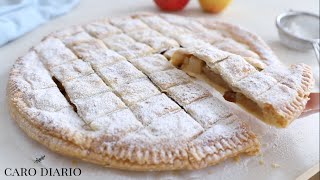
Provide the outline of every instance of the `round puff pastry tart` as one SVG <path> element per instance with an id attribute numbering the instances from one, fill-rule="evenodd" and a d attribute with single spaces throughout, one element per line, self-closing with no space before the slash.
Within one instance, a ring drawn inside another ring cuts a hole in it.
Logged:
<path id="1" fill-rule="evenodd" d="M 141 171 L 156 170 L 199 169 L 219 163 L 228 158 L 244 154 L 256 154 L 259 150 L 259 143 L 256 136 L 245 122 L 233 113 L 223 101 L 215 96 L 205 87 L 196 81 L 193 73 L 212 74 L 216 73 L 220 75 L 210 80 L 224 83 L 227 87 L 257 103 L 263 109 L 273 93 L 278 91 L 291 98 L 301 97 L 304 103 L 312 82 L 308 67 L 304 65 L 296 65 L 284 71 L 277 71 L 270 66 L 279 66 L 279 62 L 270 49 L 260 38 L 238 27 L 222 22 L 210 22 L 171 15 L 139 14 L 127 17 L 100 20 L 79 26 L 72 27 L 52 33 L 25 55 L 18 59 L 11 70 L 8 85 L 8 102 L 12 117 L 26 134 L 51 150 L 61 154 L 78 158 L 107 167 Z M 279 107 L 284 112 L 295 117 L 304 104 L 294 104 L 296 109 L 284 107 L 281 100 L 277 99 L 275 104 L 271 104 L 268 114 L 277 116 L 280 110 L 273 114 L 274 107 Z M 245 85 L 256 79 L 266 83 L 262 89 Z M 238 64 L 247 74 L 236 73 L 234 78 L 228 74 Z M 260 96 L 254 99 L 244 92 L 251 88 Z M 299 79 L 285 81 L 281 76 L 300 77 L 301 72 L 306 73 Z M 268 83 L 279 84 L 273 88 L 267 88 Z M 187 61 L 194 64 L 193 72 L 191 65 L 182 65 Z M 299 81 L 303 82 L 303 86 L 299 86 Z M 203 73 L 206 68 L 209 73 Z"/>

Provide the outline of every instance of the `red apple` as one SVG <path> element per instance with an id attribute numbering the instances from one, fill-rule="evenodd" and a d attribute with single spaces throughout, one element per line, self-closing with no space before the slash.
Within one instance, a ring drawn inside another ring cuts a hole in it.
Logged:
<path id="1" fill-rule="evenodd" d="M 166 11 L 176 11 L 181 10 L 188 4 L 189 0 L 154 0 L 158 7 L 163 10 Z"/>

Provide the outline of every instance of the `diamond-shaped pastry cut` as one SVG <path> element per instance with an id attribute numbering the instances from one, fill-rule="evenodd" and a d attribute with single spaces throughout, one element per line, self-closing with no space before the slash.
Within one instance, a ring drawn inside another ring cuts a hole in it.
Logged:
<path id="1" fill-rule="evenodd" d="M 98 68 L 97 71 L 99 74 L 104 80 L 106 82 L 113 87 L 115 87 L 118 85 L 130 82 L 131 81 L 139 78 L 146 77 L 142 72 L 137 69 L 130 63 L 126 61 L 121 61 L 117 63 L 110 66 L 107 66 L 102 68 Z"/>
<path id="2" fill-rule="evenodd" d="M 120 95 L 124 102 L 128 105 L 133 105 L 140 101 L 156 95 L 161 93 L 160 92 L 155 85 L 152 84 L 150 80 L 143 78 L 142 79 L 138 79 L 115 87 L 115 91 Z"/>
<path id="3" fill-rule="evenodd" d="M 169 69 L 169 70 L 157 72 L 153 73 L 149 75 L 150 79 L 162 90 L 166 90 L 171 87 L 186 83 L 191 82 L 191 78 L 184 72 L 180 70 L 176 69 Z"/>
<path id="4" fill-rule="evenodd" d="M 175 143 L 187 143 L 191 139 L 202 132 L 203 128 L 196 122 L 186 113 L 181 110 L 180 111 L 172 113 L 167 114 L 161 117 L 156 121 L 152 121 L 149 125 L 142 129 L 138 131 L 129 134 L 119 142 L 121 143 L 124 141 L 132 141 L 132 143 L 136 145 L 141 145 L 146 147 L 149 146 L 158 146 L 162 142 L 168 142 L 168 145 L 174 146 Z M 180 139 L 177 142 L 176 139 Z M 174 138 L 178 136 L 179 138 Z"/>
<path id="5" fill-rule="evenodd" d="M 225 118 L 231 115 L 232 114 L 227 106 L 223 104 L 220 100 L 214 97 L 210 97 L 208 98 L 202 99 L 198 101 L 196 101 L 190 104 L 185 106 L 186 111 L 201 124 L 204 128 L 208 128 L 210 127 L 220 120 Z"/>
<path id="6" fill-rule="evenodd" d="M 35 90 L 38 89 L 43 89 L 52 87 L 56 87 L 56 85 L 52 80 L 51 76 L 42 63 L 39 58 L 35 51 L 30 51 L 30 52 L 25 55 L 25 56 L 20 58 L 17 62 L 15 66 L 15 67 L 20 66 L 22 66 L 11 71 L 12 74 L 22 73 L 25 75 L 23 76 L 21 75 L 17 77 L 15 77 L 16 81 L 20 77 L 26 81 L 25 83 L 33 89 Z M 21 80 L 19 83 L 24 84 Z"/>
<path id="7" fill-rule="evenodd" d="M 233 53 L 237 55 L 239 55 L 243 57 L 249 57 L 259 59 L 259 56 L 248 48 L 248 47 L 240 43 L 239 43 L 232 39 L 228 38 L 221 40 L 214 43 L 213 45 L 217 48 L 221 50 Z"/>
<path id="8" fill-rule="evenodd" d="M 141 120 L 143 124 L 148 124 L 153 121 L 157 121 L 158 118 L 167 114 L 178 110 L 181 109 L 178 105 L 164 94 L 154 96 L 147 99 L 143 101 L 139 102 L 131 108 L 136 115 Z"/>
<path id="9" fill-rule="evenodd" d="M 138 171 L 150 171 L 198 169 L 220 163 L 228 158 L 244 154 L 256 154 L 259 150 L 259 141 L 247 124 L 252 122 L 238 117 L 232 108 L 215 92 L 213 83 L 220 84 L 228 90 L 225 97 L 229 94 L 244 108 L 266 122 L 279 127 L 285 127 L 298 117 L 304 109 L 313 84 L 311 68 L 303 64 L 297 64 L 290 67 L 282 66 L 269 47 L 257 36 L 237 26 L 223 22 L 206 19 L 196 19 L 162 14 L 140 13 L 130 16 L 121 18 L 106 18 L 54 32 L 50 34 L 24 56 L 18 59 L 11 70 L 7 88 L 10 111 L 13 118 L 27 135 L 55 152 L 94 163 L 114 168 Z M 223 94 L 224 88 L 216 88 Z"/>
<path id="10" fill-rule="evenodd" d="M 215 65 L 213 70 L 217 73 L 221 75 L 225 81 L 232 85 L 236 83 L 238 81 L 246 77 L 251 74 L 258 72 L 254 67 L 247 62 L 240 56 L 237 56 L 234 55 L 230 56 L 226 59 L 220 62 L 219 62 Z"/>
<path id="11" fill-rule="evenodd" d="M 149 29 L 140 29 L 142 30 L 133 31 L 128 33 L 129 37 L 130 36 L 137 41 L 142 42 L 149 45 L 151 47 L 157 52 L 160 53 L 172 48 L 178 48 L 179 46 L 179 44 L 174 40 L 166 37 L 162 35 L 156 31 Z"/>
<path id="12" fill-rule="evenodd" d="M 58 65 L 77 59 L 77 57 L 70 51 L 72 50 L 67 49 L 63 43 L 58 39 L 54 38 L 47 38 L 38 45 L 35 48 L 36 52 L 38 53 L 41 60 L 46 66 L 51 67 Z"/>
<path id="13" fill-rule="evenodd" d="M 188 83 L 190 84 L 185 84 L 177 86 L 172 87 L 167 90 L 168 95 L 171 97 L 182 106 L 184 106 L 205 97 L 211 96 L 210 92 L 203 87 L 198 84 L 194 83 Z"/>
<path id="14" fill-rule="evenodd" d="M 268 106 L 268 104 L 273 104 L 274 107 L 277 107 L 277 110 L 281 110 L 281 105 L 285 103 L 289 99 L 297 95 L 297 92 L 290 88 L 282 84 L 277 84 L 264 93 L 257 97 L 256 98 L 259 104 L 260 104 L 263 106 Z M 273 96 L 271 95 L 275 93 L 277 93 L 277 96 Z M 283 109 L 285 109 L 284 107 Z"/>
<path id="15" fill-rule="evenodd" d="M 71 36 L 65 37 L 63 40 L 63 41 L 67 46 L 71 47 L 77 44 L 79 44 L 85 42 L 95 41 L 95 39 L 86 32 L 82 31 L 84 32 L 80 32 Z"/>
<path id="16" fill-rule="evenodd" d="M 113 26 L 106 21 L 108 20 L 100 20 L 102 21 L 98 21 L 91 23 L 90 23 L 84 26 L 85 29 L 92 35 L 98 38 L 102 38 L 113 34 L 118 34 L 122 32 L 121 30 Z"/>
<path id="17" fill-rule="evenodd" d="M 111 89 L 95 74 L 90 74 L 92 75 L 85 76 L 81 78 L 77 78 L 70 81 L 64 82 L 63 83 L 64 86 L 66 91 L 71 99 L 87 98 L 88 97 L 105 92 L 110 91 Z"/>
<path id="18" fill-rule="evenodd" d="M 91 63 L 90 64 L 95 68 L 102 67 L 108 65 L 124 60 L 126 60 L 125 58 L 114 51 L 106 48 L 105 45 L 101 44 L 103 42 L 96 41 L 94 42 L 82 43 L 73 47 L 73 49 L 77 55 L 83 59 L 84 60 Z"/>
<path id="19" fill-rule="evenodd" d="M 150 27 L 151 27 L 155 30 L 171 38 L 175 38 L 180 34 L 187 34 L 191 32 L 188 29 L 180 27 L 175 26 L 169 23 L 163 19 L 157 16 L 143 16 L 139 18 Z"/>
<path id="20" fill-rule="evenodd" d="M 251 74 L 233 85 L 234 87 L 234 89 L 236 89 L 241 92 L 248 97 L 254 99 L 263 93 L 268 90 L 272 87 L 277 84 L 277 81 L 275 79 L 260 72 L 255 72 L 257 73 Z"/>
<path id="21" fill-rule="evenodd" d="M 139 19 L 125 18 L 114 18 L 109 21 L 113 24 L 113 25 L 123 30 L 123 31 L 128 33 L 129 32 L 138 30 L 143 29 L 148 29 L 148 26 L 140 20 Z"/>
<path id="22" fill-rule="evenodd" d="M 140 58 L 130 60 L 131 63 L 140 70 L 146 74 L 150 74 L 155 72 L 162 71 L 169 69 L 173 69 L 174 67 L 165 57 L 159 54 L 155 54 L 155 55 L 148 56 Z"/>
<path id="23" fill-rule="evenodd" d="M 139 57 L 148 55 L 152 53 L 153 51 L 153 49 L 147 45 L 142 43 L 137 42 L 126 34 L 116 34 L 118 35 L 113 35 L 103 39 L 103 40 L 109 48 L 117 52 L 128 59 L 139 58 Z"/>
<path id="24" fill-rule="evenodd" d="M 71 36 L 78 33 L 83 32 L 84 30 L 81 26 L 77 25 L 76 25 L 74 26 L 73 26 L 60 30 L 57 31 L 50 34 L 50 35 L 54 37 L 63 39 L 65 37 Z"/>
<path id="25" fill-rule="evenodd" d="M 61 93 L 57 87 L 51 87 L 53 88 L 35 90 L 29 93 L 27 93 L 23 94 L 22 98 L 24 102 L 28 107 L 32 107 L 37 109 L 51 112 L 58 111 L 62 109 L 70 106 L 67 101 Z"/>
<path id="26" fill-rule="evenodd" d="M 71 47 L 73 51 L 74 51 L 76 55 L 82 58 L 85 58 L 89 56 L 92 51 L 94 52 L 99 51 L 106 49 L 107 49 L 106 45 L 100 40 L 94 40 L 96 41 L 83 42 L 75 45 Z"/>
<path id="27" fill-rule="evenodd" d="M 104 38 L 103 40 L 106 44 L 109 47 L 117 51 L 124 50 L 126 50 L 128 47 L 129 46 L 135 43 L 135 40 L 133 39 L 127 35 L 122 33 L 123 34 L 117 34 Z"/>
<path id="28" fill-rule="evenodd" d="M 76 60 L 69 63 L 67 63 L 57 66 L 53 67 L 51 71 L 55 78 L 57 78 L 59 81 L 64 82 L 77 78 L 82 76 L 86 76 L 90 74 L 94 73 L 94 72 L 91 67 L 90 64 L 81 60 Z"/>
<path id="29" fill-rule="evenodd" d="M 78 99 L 74 100 L 74 104 L 76 105 L 78 112 L 79 115 L 86 121 L 91 120 L 98 117 L 106 114 L 126 107 L 119 97 L 117 97 L 114 93 L 110 92 L 103 92 L 105 93 L 97 94 L 97 95 L 86 98 Z"/>
<path id="30" fill-rule="evenodd" d="M 122 137 L 128 133 L 129 133 L 143 127 L 141 123 L 139 121 L 129 109 L 124 109 L 93 119 L 90 123 L 89 121 L 90 126 L 93 131 L 97 131 L 101 133 L 106 136 L 106 140 L 111 141 L 117 140 Z"/>

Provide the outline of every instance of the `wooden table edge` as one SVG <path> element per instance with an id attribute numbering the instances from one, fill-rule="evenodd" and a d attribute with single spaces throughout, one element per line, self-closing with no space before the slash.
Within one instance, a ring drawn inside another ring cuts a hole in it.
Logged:
<path id="1" fill-rule="evenodd" d="M 309 179 L 317 173 L 319 172 L 319 163 L 318 163 L 312 167 L 302 174 L 295 179 L 297 180 L 307 180 Z"/>

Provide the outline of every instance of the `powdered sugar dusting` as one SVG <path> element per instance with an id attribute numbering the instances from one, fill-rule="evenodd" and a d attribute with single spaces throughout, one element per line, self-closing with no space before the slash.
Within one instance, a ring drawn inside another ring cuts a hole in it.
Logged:
<path id="1" fill-rule="evenodd" d="M 207 97 L 211 95 L 206 89 L 202 87 L 198 84 L 194 83 L 188 83 L 190 84 L 181 85 L 172 87 L 167 90 L 169 96 L 170 96 L 177 102 L 182 106 L 189 104 L 193 102 L 202 98 Z"/>
<path id="2" fill-rule="evenodd" d="M 180 70 L 176 69 L 169 69 L 169 70 L 157 72 L 153 73 L 149 75 L 150 78 L 160 89 L 165 90 L 173 86 L 174 86 L 186 83 L 191 82 L 191 79 L 187 74 Z"/>
<path id="3" fill-rule="evenodd" d="M 134 67 L 133 65 L 126 61 L 121 61 L 117 63 L 110 66 L 107 66 L 102 68 L 98 68 L 97 71 L 99 74 L 104 80 L 106 82 L 113 87 L 117 87 L 116 86 L 121 84 L 126 83 L 132 80 L 144 77 L 146 77 L 143 73 Z"/>
<path id="4" fill-rule="evenodd" d="M 250 50 L 244 45 L 237 42 L 232 39 L 228 38 L 227 38 L 220 41 L 214 43 L 213 45 L 217 48 L 221 50 L 225 51 L 239 55 L 243 57 L 249 57 L 257 59 L 261 58 L 256 54 L 256 53 Z"/>
<path id="5" fill-rule="evenodd" d="M 41 63 L 37 64 L 38 59 L 34 61 L 36 67 L 29 70 L 36 73 L 30 75 L 28 68 L 12 72 L 29 76 L 24 79 L 18 76 L 11 79 L 20 84 L 16 91 L 28 90 L 18 106 L 27 106 L 27 111 L 34 115 L 41 111 L 46 112 L 34 117 L 35 121 L 42 118 L 45 125 L 53 124 L 50 130 L 58 136 L 59 132 L 53 131 L 54 127 L 59 128 L 62 139 L 74 142 L 82 148 L 92 148 L 93 152 L 97 152 L 110 155 L 118 162 L 136 163 L 139 168 L 146 164 L 154 166 L 160 165 L 185 168 L 205 167 L 214 162 L 220 162 L 221 158 L 228 157 L 237 151 L 254 151 L 257 146 L 257 141 L 253 134 L 235 113 L 218 98 L 214 97 L 199 85 L 193 84 L 194 80 L 185 73 L 172 67 L 162 55 L 150 55 L 156 52 L 161 52 L 183 45 L 189 49 L 179 49 L 176 53 L 192 54 L 200 59 L 205 59 L 219 74 L 230 79 L 231 84 L 236 85 L 234 79 L 242 81 L 237 89 L 246 88 L 257 90 L 262 94 L 273 85 L 273 79 L 257 70 L 243 59 L 230 53 L 214 48 L 210 43 L 221 43 L 220 48 L 229 51 L 237 49 L 239 54 L 259 59 L 258 55 L 248 49 L 247 44 L 225 39 L 225 34 L 219 30 L 208 28 L 196 21 L 183 18 L 164 16 L 144 15 L 127 18 L 107 20 L 92 23 L 81 28 L 68 29 L 52 35 L 61 39 L 72 51 L 68 49 L 60 40 L 52 37 L 48 38 L 35 48 L 41 60 L 45 65 L 62 83 L 67 93 L 63 96 L 52 80 L 50 75 Z M 294 89 L 299 81 L 306 81 L 305 77 L 298 76 L 307 69 L 298 67 L 291 68 L 296 72 L 297 78 L 280 83 L 283 87 L 274 86 L 270 89 L 280 88 L 284 92 L 284 97 Z M 21 60 L 21 67 L 32 67 L 33 61 Z M 77 109 L 77 113 L 73 111 L 71 105 L 67 102 L 68 96 Z M 195 154 L 189 143 L 193 139 L 199 146 L 195 146 Z M 256 81 L 261 80 L 266 83 L 259 89 Z M 165 94 L 161 94 L 156 85 L 165 93 L 170 94 L 172 100 Z M 205 145 L 214 140 L 218 140 L 209 147 Z M 219 155 L 213 153 L 215 148 L 221 151 Z M 283 98 L 276 100 L 279 104 L 283 103 Z M 147 74 L 153 82 L 150 82 L 143 73 Z M 205 165 L 204 158 L 211 163 Z M 31 53 L 30 59 L 37 59 Z M 269 94 L 264 101 L 270 101 Z M 185 111 L 175 103 L 179 102 Z M 90 145 L 91 139 L 96 144 Z M 95 38 L 103 38 L 103 42 Z M 39 74 L 45 74 L 42 79 Z M 240 146 L 233 145 L 240 142 Z M 93 157 L 88 153 L 88 158 Z M 110 161 L 107 157 L 104 161 Z"/>
<path id="6" fill-rule="evenodd" d="M 237 81 L 234 85 L 233 83 L 233 89 L 242 93 L 247 97 L 248 97 L 251 99 L 255 99 L 255 98 L 271 88 L 273 86 L 277 84 L 277 81 L 273 78 L 269 76 L 267 76 L 260 72 L 256 72 L 256 73 L 248 75 L 248 76 L 238 82 Z"/>
<path id="7" fill-rule="evenodd" d="M 116 87 L 115 90 L 121 97 L 126 104 L 128 105 L 132 105 L 144 99 L 146 99 L 152 96 L 154 96 L 158 94 L 160 94 L 160 92 L 157 88 L 157 87 L 153 85 L 150 81 L 144 78 L 140 79 L 138 79 L 133 81 L 126 84 L 121 85 Z"/>
<path id="8" fill-rule="evenodd" d="M 144 57 L 130 60 L 131 63 L 136 67 L 143 72 L 147 74 L 150 74 L 156 72 L 174 68 L 170 62 L 163 56 L 158 54 L 154 54 L 154 55 Z"/>
<path id="9" fill-rule="evenodd" d="M 150 47 L 148 45 L 137 42 L 127 35 L 125 34 L 116 34 L 118 35 L 113 35 L 103 39 L 104 43 L 111 49 L 117 52 L 122 55 L 128 59 L 138 58 L 139 57 L 151 54 L 153 51 L 154 50 Z"/>
<path id="10" fill-rule="evenodd" d="M 225 60 L 216 64 L 214 67 L 212 67 L 208 66 L 213 69 L 216 73 L 221 75 L 224 80 L 229 84 L 232 85 L 236 83 L 240 80 L 244 78 L 253 73 L 259 72 L 253 67 L 253 66 L 248 63 L 240 56 L 237 56 L 233 55 L 235 56 L 230 56 Z"/>
<path id="11" fill-rule="evenodd" d="M 106 93 L 99 94 L 83 99 L 77 99 L 73 100 L 78 110 L 78 114 L 86 121 L 106 114 L 122 108 L 126 107 L 124 103 L 115 95 L 111 92 L 104 92 Z"/>
<path id="12" fill-rule="evenodd" d="M 24 56 L 20 58 L 10 73 L 13 74 L 17 75 L 20 73 L 24 75 L 19 75 L 20 76 L 14 78 L 18 79 L 23 79 L 23 81 L 25 81 L 30 85 L 32 89 L 43 89 L 52 87 L 56 87 L 56 84 L 53 82 L 49 73 L 45 68 L 41 62 L 38 56 L 34 51 L 31 51 Z"/>
<path id="13" fill-rule="evenodd" d="M 112 113 L 110 114 L 99 117 L 92 120 L 89 125 L 93 130 L 98 132 L 107 137 L 106 141 L 112 141 L 117 140 L 121 137 L 130 132 L 133 131 L 137 130 L 138 128 L 142 128 L 142 124 L 138 121 L 132 112 L 128 109 L 124 109 Z"/>
<path id="14" fill-rule="evenodd" d="M 123 31 L 129 33 L 127 32 L 135 31 L 141 29 L 145 29 L 149 27 L 140 20 L 138 19 L 133 19 L 129 17 L 124 17 L 126 18 L 114 18 L 110 20 L 111 24 L 112 24 L 123 30 Z"/>
<path id="15" fill-rule="evenodd" d="M 84 32 L 80 32 L 75 34 L 74 35 L 63 38 L 62 42 L 63 41 L 67 46 L 72 46 L 78 43 L 92 41 L 94 41 L 94 37 L 93 39 L 88 33 Z"/>
<path id="16" fill-rule="evenodd" d="M 160 53 L 172 48 L 179 47 L 179 44 L 174 40 L 166 37 L 155 31 L 151 29 L 141 29 L 143 30 L 139 30 L 133 31 L 128 33 L 128 35 L 135 39 L 137 41 L 148 44 L 150 46 L 157 52 Z"/>
<path id="17" fill-rule="evenodd" d="M 102 21 L 98 21 L 94 22 L 84 25 L 85 30 L 86 30 L 91 34 L 96 37 L 101 38 L 114 34 L 118 34 L 122 32 L 121 30 L 111 25 L 105 20 L 100 20 Z"/>
<path id="18" fill-rule="evenodd" d="M 54 67 L 51 71 L 54 76 L 60 81 L 65 81 L 72 80 L 72 79 L 87 75 L 94 73 L 94 72 L 88 63 L 81 60 L 76 60 L 69 63 Z"/>
<path id="19" fill-rule="evenodd" d="M 185 106 L 186 111 L 190 113 L 192 117 L 196 119 L 203 127 L 207 128 L 211 126 L 221 119 L 223 119 L 231 115 L 232 114 L 228 109 L 227 107 L 222 104 L 221 103 L 217 98 L 213 97 L 209 97 L 202 100 L 200 100 Z"/>
<path id="20" fill-rule="evenodd" d="M 100 44 L 102 43 L 98 41 L 94 41 L 94 42 L 83 43 L 73 46 L 72 48 L 79 57 L 83 58 L 84 61 L 90 62 L 94 69 L 95 68 L 101 67 L 115 63 L 119 61 L 125 60 L 125 58 L 117 53 L 113 51 L 106 48 L 106 47 Z"/>
<path id="21" fill-rule="evenodd" d="M 136 105 L 132 106 L 132 109 L 135 114 L 141 120 L 143 124 L 148 124 L 153 121 L 157 121 L 158 118 L 170 112 L 173 112 L 178 110 L 181 109 L 177 104 L 170 99 L 164 94 L 154 96 L 147 99 L 143 101 L 137 103 Z"/>
<path id="22" fill-rule="evenodd" d="M 122 140 L 120 140 L 120 144 L 123 141 L 130 141 L 132 145 L 140 147 L 153 146 L 161 146 L 162 142 L 167 142 L 167 146 L 173 146 L 177 143 L 186 142 L 191 138 L 203 131 L 202 127 L 197 123 L 187 114 L 183 111 L 179 111 L 174 113 L 170 113 L 160 118 L 156 121 L 152 121 L 149 125 L 139 131 L 132 133 L 127 136 Z"/>
<path id="23" fill-rule="evenodd" d="M 34 107 L 41 110 L 48 111 L 58 111 L 66 107 L 70 106 L 67 101 L 60 92 L 58 88 L 56 87 L 51 87 L 53 88 L 35 90 L 27 93 L 23 94 L 22 99 L 27 105 L 27 106 L 31 108 Z"/>
<path id="24" fill-rule="evenodd" d="M 104 82 L 95 74 L 91 74 L 89 75 L 74 79 L 70 81 L 64 81 L 63 83 L 66 91 L 70 98 L 73 100 L 81 98 L 86 98 L 91 96 L 94 95 L 109 91 L 111 91 L 110 87 L 106 86 Z"/>
<path id="25" fill-rule="evenodd" d="M 47 67 L 52 67 L 61 64 L 77 59 L 77 57 L 68 49 L 65 46 L 61 41 L 55 38 L 50 38 L 52 37 L 48 38 L 43 41 L 35 47 L 36 52 L 38 53 L 42 61 Z"/>

